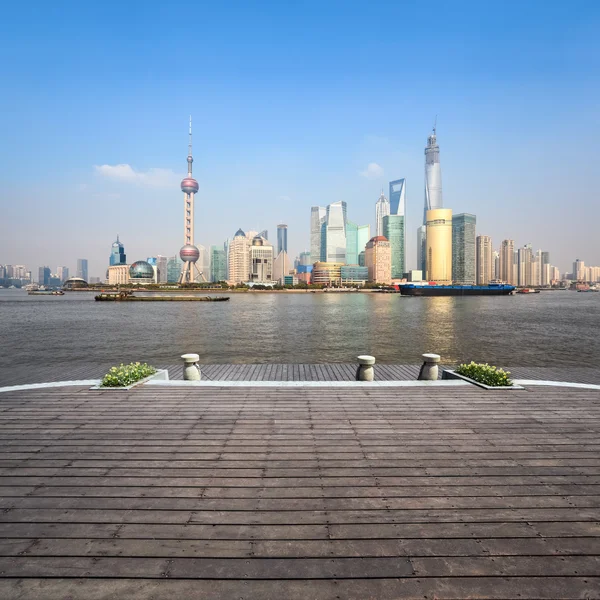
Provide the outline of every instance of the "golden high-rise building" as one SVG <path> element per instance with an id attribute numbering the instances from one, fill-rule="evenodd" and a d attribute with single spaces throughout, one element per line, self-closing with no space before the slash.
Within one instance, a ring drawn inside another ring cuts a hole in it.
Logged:
<path id="1" fill-rule="evenodd" d="M 514 245 L 514 240 L 504 239 L 501 244 L 499 259 L 499 279 L 506 283 L 513 285 L 516 285 L 515 271 L 514 264 L 515 263 L 514 256 L 515 252 Z"/>
<path id="2" fill-rule="evenodd" d="M 426 280 L 448 285 L 452 283 L 452 209 L 431 209 L 426 212 Z"/>

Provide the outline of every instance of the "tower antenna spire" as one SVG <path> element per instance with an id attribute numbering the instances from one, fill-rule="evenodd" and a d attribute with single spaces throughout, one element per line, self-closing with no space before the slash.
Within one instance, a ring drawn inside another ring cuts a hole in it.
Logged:
<path id="1" fill-rule="evenodd" d="M 189 121 L 189 138 L 188 155 L 191 156 L 192 154 L 192 117 L 190 114 Z"/>
<path id="2" fill-rule="evenodd" d="M 436 135 L 437 119 L 437 114 L 435 117 L 433 129 L 433 134 Z M 191 128 L 191 124 L 190 127 Z M 189 130 L 191 131 L 191 129 Z M 190 134 L 191 136 L 191 133 Z"/>

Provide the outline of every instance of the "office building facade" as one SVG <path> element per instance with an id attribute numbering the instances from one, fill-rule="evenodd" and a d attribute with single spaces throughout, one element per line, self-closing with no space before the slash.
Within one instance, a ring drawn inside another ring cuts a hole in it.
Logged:
<path id="1" fill-rule="evenodd" d="M 322 260 L 322 251 L 323 243 L 322 241 L 323 229 L 326 219 L 327 210 L 325 207 L 317 206 L 313 206 L 311 209 L 311 220 L 310 225 L 311 237 L 310 241 L 311 245 L 310 249 L 311 255 L 311 260 L 313 264 Z"/>
<path id="2" fill-rule="evenodd" d="M 277 227 L 277 255 L 282 251 L 288 252 L 287 234 L 288 226 L 285 224 L 279 224 Z"/>
<path id="3" fill-rule="evenodd" d="M 383 218 L 390 214 L 390 203 L 384 194 L 383 189 L 379 198 L 376 203 L 376 236 L 383 236 Z M 364 244 L 368 243 L 368 239 Z"/>
<path id="4" fill-rule="evenodd" d="M 249 241 L 243 230 L 239 229 L 232 240 L 229 245 L 229 255 L 228 259 L 229 269 L 229 281 L 233 284 L 237 284 L 247 282 L 249 277 Z"/>
<path id="5" fill-rule="evenodd" d="M 77 267 L 76 276 L 88 282 L 88 259 L 77 259 Z"/>
<path id="6" fill-rule="evenodd" d="M 441 284 L 452 284 L 452 209 L 434 209 L 427 211 L 426 216 L 427 221 L 426 228 L 426 279 L 430 281 L 434 281 Z"/>
<path id="7" fill-rule="evenodd" d="M 392 260 L 390 242 L 383 236 L 375 236 L 367 243 L 365 251 L 365 260 L 368 271 L 369 282 L 390 285 L 392 277 Z"/>
<path id="8" fill-rule="evenodd" d="M 476 280 L 476 216 L 468 213 L 461 213 L 452 216 L 452 273 L 453 281 L 458 284 L 469 285 L 474 284 Z"/>
<path id="9" fill-rule="evenodd" d="M 405 216 L 396 214 L 390 214 L 383 217 L 383 235 L 388 241 L 390 245 L 391 261 L 391 279 L 402 279 L 405 271 Z"/>
<path id="10" fill-rule="evenodd" d="M 499 269 L 500 271 L 499 278 L 502 282 L 513 285 L 517 283 L 514 272 L 515 258 L 515 245 L 514 240 L 506 239 L 501 242 L 499 254 Z"/>
<path id="11" fill-rule="evenodd" d="M 346 202 L 342 201 L 338 201 L 327 206 L 326 214 L 325 233 L 325 252 L 326 262 L 333 263 L 346 263 L 346 224 L 347 220 L 346 213 Z"/>
<path id="12" fill-rule="evenodd" d="M 213 245 L 211 248 L 211 265 L 210 278 L 212 282 L 221 282 L 227 280 L 227 257 L 225 249 Z"/>
<path id="13" fill-rule="evenodd" d="M 492 240 L 490 236 L 482 235 L 476 237 L 476 281 L 477 285 L 488 285 L 493 278 L 493 253 Z"/>

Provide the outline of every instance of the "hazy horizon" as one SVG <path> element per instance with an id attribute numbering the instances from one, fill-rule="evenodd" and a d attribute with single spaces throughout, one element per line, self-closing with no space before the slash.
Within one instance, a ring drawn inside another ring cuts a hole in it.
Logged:
<path id="1" fill-rule="evenodd" d="M 434 3 L 302 3 L 302 7 L 268 3 L 254 7 L 240 2 L 221 6 L 118 4 L 34 3 L 31 16 L 15 5 L 7 7 L 0 27 L 4 92 L 0 99 L 2 129 L 0 195 L 3 227 L 0 242 L 0 264 L 27 264 L 36 279 L 38 266 L 66 265 L 74 275 L 77 258 L 88 258 L 90 276 L 103 277 L 117 232 L 124 245 L 129 263 L 152 256 L 176 254 L 183 243 L 183 196 L 178 185 L 186 173 L 188 116 L 194 119 L 194 174 L 201 188 L 196 197 L 196 243 L 209 247 L 233 236 L 237 229 L 268 230 L 271 243 L 276 244 L 276 225 L 286 222 L 290 257 L 310 247 L 310 207 L 346 200 L 349 220 L 375 228 L 375 202 L 390 180 L 406 178 L 407 268 L 416 268 L 416 229 L 421 223 L 423 208 L 424 149 L 436 115 L 445 208 L 477 215 L 477 235 L 491 235 L 495 250 L 505 237 L 550 252 L 550 261 L 564 273 L 578 257 L 588 265 L 600 265 L 600 246 L 596 238 L 600 211 L 596 186 L 600 42 L 597 36 L 600 8 L 596 2 L 578 1 L 568 4 L 553 2 L 508 2 L 492 7 L 476 2 Z"/>

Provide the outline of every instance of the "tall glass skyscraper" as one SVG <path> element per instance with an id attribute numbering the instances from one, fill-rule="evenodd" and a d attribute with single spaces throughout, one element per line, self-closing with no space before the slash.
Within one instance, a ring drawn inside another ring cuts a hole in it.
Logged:
<path id="1" fill-rule="evenodd" d="M 425 202 L 423 223 L 426 224 L 426 214 L 428 210 L 439 209 L 443 208 L 441 170 L 439 154 L 439 148 L 436 137 L 436 128 L 434 127 L 432 134 L 428 137 L 427 146 L 425 149 Z"/>
<path id="2" fill-rule="evenodd" d="M 452 271 L 454 283 L 462 284 L 474 284 L 476 281 L 476 216 L 471 214 L 461 213 L 452 216 Z"/>
<path id="3" fill-rule="evenodd" d="M 109 261 L 109 266 L 123 265 L 127 264 L 125 252 L 123 244 L 119 240 L 118 234 L 116 241 L 112 244 L 111 253 Z"/>
<path id="4" fill-rule="evenodd" d="M 287 225 L 283 224 L 279 224 L 277 227 L 277 253 L 278 255 L 281 251 L 288 252 L 287 237 Z"/>
<path id="5" fill-rule="evenodd" d="M 322 246 L 324 246 L 322 238 L 326 217 L 326 207 L 314 206 L 311 209 L 311 221 L 310 225 L 311 237 L 311 245 L 310 250 L 312 263 L 318 262 L 325 259 L 322 255 Z"/>
<path id="6" fill-rule="evenodd" d="M 346 224 L 346 263 L 350 265 L 358 265 L 358 254 L 359 250 L 358 241 L 358 225 L 349 221 Z"/>
<path id="7" fill-rule="evenodd" d="M 77 277 L 84 279 L 87 283 L 88 279 L 88 259 L 77 259 Z"/>
<path id="8" fill-rule="evenodd" d="M 390 242 L 391 260 L 391 279 L 402 279 L 405 269 L 405 255 L 404 251 L 405 245 L 405 224 L 403 215 L 391 214 L 383 217 L 383 236 Z"/>
<path id="9" fill-rule="evenodd" d="M 379 198 L 376 203 L 376 236 L 383 236 L 383 217 L 390 214 L 390 203 L 384 194 L 383 189 Z M 365 243 L 369 242 L 370 236 Z"/>
<path id="10" fill-rule="evenodd" d="M 371 232 L 370 225 L 364 225 L 358 227 L 358 233 L 357 231 L 358 241 L 358 248 L 357 252 L 359 257 L 361 252 L 364 252 L 367 244 L 371 238 Z"/>
<path id="11" fill-rule="evenodd" d="M 342 263 L 346 263 L 346 236 L 347 206 L 345 201 L 338 201 L 327 206 L 325 232 L 326 236 L 325 243 L 325 248 L 326 262 Z"/>
<path id="12" fill-rule="evenodd" d="M 405 216 L 405 178 L 389 182 L 389 191 L 390 215 L 398 215 Z"/>
<path id="13" fill-rule="evenodd" d="M 210 251 L 210 258 L 211 256 L 210 268 L 211 282 L 227 281 L 227 258 L 226 251 L 218 246 L 212 245 Z"/>

